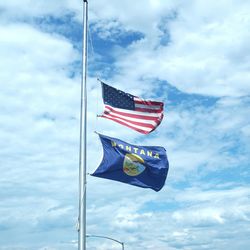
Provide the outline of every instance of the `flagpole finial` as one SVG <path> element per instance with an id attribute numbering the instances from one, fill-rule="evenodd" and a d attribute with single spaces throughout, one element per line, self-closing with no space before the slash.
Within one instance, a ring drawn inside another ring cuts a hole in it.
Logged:
<path id="1" fill-rule="evenodd" d="M 103 83 L 99 77 L 97 77 L 97 81 L 100 81 L 98 82 Z"/>

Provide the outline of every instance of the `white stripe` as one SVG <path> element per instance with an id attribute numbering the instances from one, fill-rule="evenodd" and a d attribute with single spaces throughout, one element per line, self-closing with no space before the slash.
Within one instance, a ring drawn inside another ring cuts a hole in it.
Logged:
<path id="1" fill-rule="evenodd" d="M 151 117 L 160 117 L 163 112 L 163 111 L 160 113 L 151 113 L 138 111 L 130 110 L 126 110 L 126 111 L 125 113 L 125 109 L 114 108 L 114 107 L 107 105 L 105 105 L 105 108 L 109 108 L 109 107 L 118 112 L 122 112 L 122 113 L 126 114 L 141 115 Z"/>
<path id="2" fill-rule="evenodd" d="M 156 102 L 164 104 L 162 103 L 164 102 L 153 100 L 155 101 L 149 100 L 147 100 L 136 97 L 134 97 L 135 102 L 136 101 L 139 101 L 144 102 L 142 101 L 149 102 Z"/>
<path id="3" fill-rule="evenodd" d="M 137 122 L 141 122 L 146 124 L 150 124 L 154 126 L 158 124 L 159 123 L 154 122 L 156 121 L 151 120 L 147 120 L 138 118 L 134 118 L 126 116 L 126 114 L 124 115 L 117 114 L 112 112 L 113 111 L 110 111 L 107 109 L 104 110 L 110 113 L 109 114 L 111 114 L 118 118 L 126 119 L 132 122 L 134 121 Z M 107 115 L 108 115 L 108 114 L 104 114 Z"/>
<path id="4" fill-rule="evenodd" d="M 137 128 L 141 130 L 147 131 L 151 131 L 153 129 L 151 128 L 145 127 L 137 125 L 134 124 L 123 120 L 118 118 L 115 118 L 105 114 L 101 115 L 104 117 L 108 117 L 113 120 L 118 120 L 122 122 L 131 126 L 132 127 Z"/>

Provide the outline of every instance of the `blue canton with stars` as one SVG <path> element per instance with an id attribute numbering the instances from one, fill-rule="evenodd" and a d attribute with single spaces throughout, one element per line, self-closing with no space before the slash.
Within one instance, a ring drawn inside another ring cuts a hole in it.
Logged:
<path id="1" fill-rule="evenodd" d="M 109 105 L 116 108 L 131 110 L 135 110 L 134 97 L 133 95 L 129 94 L 117 89 L 110 86 L 102 82 L 102 91 L 104 104 Z"/>

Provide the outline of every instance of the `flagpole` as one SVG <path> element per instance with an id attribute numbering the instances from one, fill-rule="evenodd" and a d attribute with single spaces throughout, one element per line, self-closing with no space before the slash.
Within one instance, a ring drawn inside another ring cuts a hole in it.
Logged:
<path id="1" fill-rule="evenodd" d="M 86 156 L 87 136 L 87 33 L 88 23 L 87 25 L 88 19 L 88 4 L 87 0 L 83 0 L 83 36 L 82 59 L 82 67 L 81 90 L 81 102 L 80 125 L 80 135 L 79 170 L 79 217 L 78 240 L 78 250 L 86 250 L 86 162 L 87 154 Z"/>

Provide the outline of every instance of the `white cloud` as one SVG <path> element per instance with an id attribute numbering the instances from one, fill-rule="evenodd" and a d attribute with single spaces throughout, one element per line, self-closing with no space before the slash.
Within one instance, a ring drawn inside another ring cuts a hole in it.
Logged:
<path id="1" fill-rule="evenodd" d="M 6 16 L 7 19 L 12 20 L 16 20 L 25 18 L 25 19 L 33 17 L 41 17 L 47 15 L 59 16 L 70 12 L 77 11 L 76 6 L 79 5 L 79 13 L 80 15 L 80 10 L 81 2 L 80 2 L 76 0 L 71 1 L 67 0 L 58 1 L 40 0 L 35 1 L 29 0 L 18 1 L 16 0 L 12 0 L 8 1 L 2 2 L 0 4 L 0 8 Z"/>
<path id="2" fill-rule="evenodd" d="M 101 160 L 102 148 L 94 130 L 138 144 L 166 146 L 170 161 L 170 171 L 165 187 L 158 193 L 111 181 L 88 177 L 87 229 L 89 233 L 112 236 L 125 242 L 125 246 L 134 250 L 147 249 L 171 250 L 176 249 L 191 250 L 202 249 L 246 249 L 249 245 L 249 188 L 246 181 L 249 176 L 247 169 L 249 156 L 249 98 L 244 96 L 249 95 L 249 54 L 249 19 L 247 13 L 248 3 L 241 1 L 198 2 L 160 1 L 132 1 L 106 1 L 89 1 L 90 21 L 94 22 L 101 38 L 112 37 L 113 41 L 133 31 L 142 33 L 145 37 L 127 47 L 112 48 L 115 72 L 107 81 L 126 91 L 148 98 L 155 97 L 166 100 L 166 112 L 164 121 L 152 135 L 144 137 L 117 124 L 95 117 L 102 109 L 101 90 L 95 79 L 89 77 L 88 171 L 92 172 Z M 82 57 L 70 40 L 55 32 L 44 33 L 37 23 L 34 27 L 33 18 L 46 18 L 52 15 L 60 19 L 64 15 L 73 13 L 73 18 L 81 19 L 81 1 L 13 1 L 1 2 L 0 55 L 0 100 L 0 138 L 1 199 L 5 203 L 0 209 L 1 249 L 77 249 L 74 240 L 78 237 L 74 227 L 77 215 L 79 107 L 80 75 L 72 65 Z M 89 239 L 88 243 L 91 249 L 118 249 L 118 245 L 101 242 L 99 246 Z M 184 92 L 175 91 L 176 102 L 167 100 L 168 91 L 166 80 Z M 191 96 L 187 93 L 197 93 L 221 97 L 210 106 L 206 105 L 204 96 Z M 5 242 L 13 234 L 12 243 Z M 231 172 L 232 176 L 225 176 Z"/>
<path id="3" fill-rule="evenodd" d="M 117 78 L 117 82 L 123 82 L 122 77 L 132 82 L 136 81 L 141 78 L 150 77 L 169 81 L 169 82 L 185 92 L 219 96 L 240 96 L 249 94 L 249 75 L 248 71 L 249 65 L 248 42 L 250 34 L 248 27 L 250 19 L 247 14 L 248 4 L 245 2 L 241 4 L 234 2 L 227 4 L 223 1 L 218 2 L 214 1 L 205 4 L 194 1 L 187 4 L 185 3 L 169 7 L 167 3 L 161 5 L 161 11 L 154 11 L 150 5 L 146 5 L 143 14 L 139 19 L 143 22 L 143 28 L 139 24 L 140 22 L 134 20 L 133 14 L 129 15 L 126 14 L 126 18 L 119 14 L 118 20 L 127 28 L 141 32 L 145 35 L 145 39 L 133 44 L 125 53 L 118 54 L 116 66 L 119 68 L 121 77 Z M 159 39 L 169 34 L 170 42 L 167 46 L 159 46 Z M 107 11 L 100 17 L 108 19 L 109 15 L 118 16 L 118 11 L 114 15 L 110 4 Z M 175 18 L 166 19 L 173 10 L 177 13 Z M 138 9 L 133 5 L 132 13 Z M 130 23 L 137 24 L 138 26 L 129 25 Z M 148 16 L 145 12 L 152 12 Z"/>

